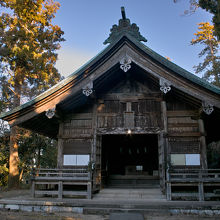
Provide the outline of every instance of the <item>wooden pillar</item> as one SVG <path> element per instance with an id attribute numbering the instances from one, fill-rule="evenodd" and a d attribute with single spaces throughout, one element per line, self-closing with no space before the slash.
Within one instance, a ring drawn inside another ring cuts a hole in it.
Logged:
<path id="1" fill-rule="evenodd" d="M 63 195 L 63 183 L 64 182 L 60 181 L 58 183 L 58 198 L 61 199 L 62 199 Z"/>
<path id="2" fill-rule="evenodd" d="M 58 143 L 58 147 L 57 145 L 58 149 L 56 150 L 58 150 L 57 155 L 57 168 L 62 168 L 63 166 L 63 139 L 61 138 L 63 134 L 63 123 L 60 123 L 59 128 L 59 134 Z"/>
<path id="3" fill-rule="evenodd" d="M 97 104 L 95 99 L 94 102 L 92 118 L 92 127 L 93 137 L 91 149 L 91 157 L 90 162 L 95 165 L 93 168 L 95 169 L 93 170 L 92 171 L 92 190 L 95 191 L 96 189 L 96 183 L 97 171 L 96 167 L 97 167 L 96 162 L 97 162 L 96 159 L 96 154 L 97 148 L 96 150 L 97 142 Z"/>
<path id="4" fill-rule="evenodd" d="M 201 165 L 202 169 L 206 169 L 208 168 L 207 163 L 207 159 L 206 144 L 205 134 L 204 123 L 202 119 L 199 119 L 198 122 L 199 126 L 199 130 L 201 134 L 200 140 L 200 144 L 201 160 Z"/>
<path id="5" fill-rule="evenodd" d="M 31 193 L 31 195 L 34 199 L 35 195 L 35 180 L 32 180 Z"/>
<path id="6" fill-rule="evenodd" d="M 92 199 L 92 194 L 91 183 L 92 182 L 88 181 L 87 186 L 87 199 Z"/>
<path id="7" fill-rule="evenodd" d="M 163 127 L 163 131 L 160 133 L 159 138 L 159 146 L 158 144 L 159 150 L 159 154 L 162 154 L 160 155 L 159 156 L 159 160 L 160 184 L 162 192 L 165 193 L 166 183 L 165 185 L 166 177 L 166 169 L 168 164 L 167 163 L 168 160 L 166 159 L 168 158 L 167 151 L 168 141 L 166 136 L 167 134 L 167 114 L 166 103 L 167 102 L 163 101 L 161 103 L 161 118 Z"/>
<path id="8" fill-rule="evenodd" d="M 91 162 L 94 162 L 95 164 L 96 160 L 96 146 L 97 130 L 97 105 L 95 102 L 93 108 L 92 122 L 92 126 L 93 138 L 91 150 Z"/>
<path id="9" fill-rule="evenodd" d="M 63 167 L 63 139 L 59 138 L 58 141 L 58 145 L 57 160 L 57 166 L 59 169 Z"/>
<path id="10" fill-rule="evenodd" d="M 167 178 L 166 193 L 167 200 L 170 201 L 172 200 L 172 193 L 171 186 L 170 175 L 168 171 L 168 169 L 166 172 Z"/>

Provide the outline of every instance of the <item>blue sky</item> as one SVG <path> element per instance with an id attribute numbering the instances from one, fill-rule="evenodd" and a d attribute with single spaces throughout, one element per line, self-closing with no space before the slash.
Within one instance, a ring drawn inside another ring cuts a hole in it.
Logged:
<path id="1" fill-rule="evenodd" d="M 184 10 L 189 9 L 189 0 L 180 0 L 175 5 L 172 0 L 84 0 L 59 0 L 61 6 L 54 19 L 54 23 L 60 26 L 65 33 L 63 37 L 67 40 L 61 44 L 61 48 L 58 52 L 58 60 L 56 66 L 62 75 L 67 76 L 72 73 L 82 65 L 106 47 L 103 43 L 108 37 L 113 24 L 118 24 L 118 21 L 121 17 L 120 7 L 124 5 L 126 12 L 126 17 L 130 19 L 131 23 L 135 23 L 139 26 L 141 34 L 148 40 L 145 44 L 152 49 L 161 55 L 169 57 L 171 61 L 191 72 L 194 72 L 193 67 L 203 60 L 198 58 L 198 54 L 203 47 L 201 46 L 191 46 L 189 41 L 194 37 L 193 33 L 197 32 L 197 24 L 201 22 L 211 21 L 211 15 L 203 10 L 199 9 L 193 15 L 183 16 Z"/>

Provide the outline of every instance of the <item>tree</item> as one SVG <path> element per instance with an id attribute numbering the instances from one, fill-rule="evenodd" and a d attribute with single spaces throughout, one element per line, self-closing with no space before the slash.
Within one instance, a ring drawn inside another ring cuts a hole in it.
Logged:
<path id="1" fill-rule="evenodd" d="M 59 26 L 52 24 L 52 20 L 55 16 L 55 14 L 59 7 L 59 3 L 49 0 L 0 0 L 1 7 L 9 9 L 9 13 L 1 13 L 0 18 L 0 62 L 4 69 L 0 79 L 4 84 L 5 88 L 4 92 L 4 96 L 10 98 L 12 104 L 8 107 L 13 108 L 21 104 L 22 98 L 35 96 L 58 82 L 61 77 L 57 70 L 54 66 L 57 58 L 56 50 L 60 48 L 60 42 L 64 40 L 62 37 L 63 33 Z M 16 126 L 11 127 L 9 169 L 9 188 L 17 187 L 19 183 L 19 172 L 18 165 L 19 163 L 17 137 L 18 130 Z"/>
<path id="2" fill-rule="evenodd" d="M 25 178 L 30 176 L 31 169 L 35 167 L 40 168 L 38 167 L 54 168 L 56 167 L 57 157 L 57 146 L 56 141 L 38 134 L 22 129 L 21 134 L 23 134 L 19 136 L 19 155 L 20 161 L 19 165 L 20 173 L 19 177 L 20 181 Z"/>
<path id="3" fill-rule="evenodd" d="M 195 67 L 196 71 L 196 73 L 200 73 L 204 71 L 204 78 L 215 85 L 220 87 L 220 58 L 218 55 L 219 43 L 217 39 L 213 34 L 214 26 L 209 23 L 210 22 L 206 22 L 204 23 L 200 23 L 198 29 L 199 29 L 194 35 L 197 37 L 194 39 L 192 39 L 191 44 L 193 45 L 198 44 L 202 44 L 206 47 L 199 53 L 199 57 L 206 56 L 203 62 L 199 64 L 199 65 Z"/>
<path id="4" fill-rule="evenodd" d="M 1 126 L 0 141 L 0 188 L 6 186 L 7 184 L 8 179 L 8 175 L 9 169 L 8 170 L 9 159 L 9 141 L 10 137 L 9 134 L 10 134 L 8 129 L 4 126 L 3 122 L 1 122 Z"/>
<path id="5" fill-rule="evenodd" d="M 213 14 L 213 18 L 212 21 L 214 25 L 214 30 L 215 34 L 218 38 L 219 40 L 220 38 L 220 1 L 218 0 L 199 0 L 199 6 L 203 9 L 204 9 L 209 12 Z"/>
<path id="6" fill-rule="evenodd" d="M 189 0 L 190 6 L 189 10 L 185 10 L 184 13 L 185 14 L 194 13 L 199 7 L 207 11 L 213 15 L 212 21 L 214 25 L 214 32 L 218 39 L 220 39 L 220 1 L 218 0 Z M 178 0 L 173 0 L 175 4 Z"/>

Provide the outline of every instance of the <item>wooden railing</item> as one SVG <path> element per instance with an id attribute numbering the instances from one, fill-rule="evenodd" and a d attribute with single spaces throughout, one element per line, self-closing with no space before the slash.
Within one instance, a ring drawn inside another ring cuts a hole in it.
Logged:
<path id="1" fill-rule="evenodd" d="M 83 167 L 77 168 L 77 167 L 73 169 L 39 169 L 33 170 L 32 175 L 32 184 L 31 193 L 33 198 L 37 195 L 56 195 L 61 199 L 65 196 L 84 196 L 89 199 L 91 199 L 91 177 L 90 172 L 88 172 L 87 168 L 81 168 Z M 79 186 L 86 189 L 83 190 L 79 190 Z M 78 187 L 76 191 L 76 186 Z"/>
<path id="2" fill-rule="evenodd" d="M 172 200 L 174 196 L 175 197 L 183 198 L 184 197 L 190 198 L 197 197 L 198 201 L 203 201 L 207 199 L 212 199 L 217 197 L 220 198 L 220 169 L 174 169 L 172 170 L 167 170 L 167 200 Z M 183 190 L 183 192 L 177 192 L 173 191 L 172 187 L 181 187 Z M 187 191 L 187 187 L 195 187 L 197 188 L 197 192 L 192 192 L 192 190 Z M 206 188 L 211 188 L 207 191 Z"/>

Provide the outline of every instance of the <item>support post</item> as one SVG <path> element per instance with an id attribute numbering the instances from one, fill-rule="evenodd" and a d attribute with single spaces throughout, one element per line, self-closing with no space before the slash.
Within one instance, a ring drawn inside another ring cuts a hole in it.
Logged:
<path id="1" fill-rule="evenodd" d="M 203 177 L 202 172 L 200 169 L 199 176 L 198 191 L 198 195 L 199 201 L 204 201 L 204 192 Z"/>
<path id="2" fill-rule="evenodd" d="M 92 176 L 92 190 L 96 191 L 96 185 L 97 169 L 96 153 L 97 151 L 97 102 L 95 99 L 94 102 L 93 111 L 92 122 L 93 138 L 91 150 L 91 161 L 94 165 L 93 170 L 92 168 L 92 172 L 93 172 L 91 176 Z"/>
<path id="3" fill-rule="evenodd" d="M 91 181 L 89 181 L 87 185 L 87 198 L 90 199 L 92 198 L 92 190 L 91 187 L 92 189 L 91 185 Z"/>
<path id="4" fill-rule="evenodd" d="M 35 195 L 35 180 L 32 180 L 31 193 L 31 195 L 34 199 Z"/>
<path id="5" fill-rule="evenodd" d="M 168 168 L 166 172 L 168 173 L 166 173 L 167 177 L 167 188 L 166 189 L 167 193 L 166 197 L 167 195 L 167 200 L 170 201 L 172 200 L 172 193 L 171 184 L 169 171 Z"/>
<path id="6" fill-rule="evenodd" d="M 59 126 L 59 132 L 58 145 L 57 160 L 57 168 L 61 169 L 63 166 L 63 141 L 62 137 L 63 133 L 63 123 L 61 122 Z"/>
<path id="7" fill-rule="evenodd" d="M 203 182 L 199 182 L 198 187 L 198 192 L 199 196 L 198 194 L 199 198 L 199 201 L 204 201 L 204 189 Z"/>
<path id="8" fill-rule="evenodd" d="M 160 150 L 161 158 L 159 157 L 160 160 L 162 160 L 158 162 L 162 164 L 159 164 L 160 174 L 160 184 L 162 192 L 165 193 L 166 189 L 166 170 L 168 166 L 167 162 L 168 160 L 168 156 L 167 152 L 168 141 L 166 137 L 164 136 L 166 135 L 168 131 L 167 126 L 167 112 L 166 103 L 167 102 L 163 101 L 161 103 L 161 113 L 162 111 L 161 117 L 163 128 L 163 132 L 160 133 L 159 138 L 159 146 Z"/>
<path id="9" fill-rule="evenodd" d="M 59 181 L 58 186 L 58 198 L 61 199 L 62 199 L 63 193 L 63 182 L 61 181 Z"/>
<path id="10" fill-rule="evenodd" d="M 63 139 L 60 139 L 59 137 L 58 141 L 58 145 L 57 160 L 57 168 L 61 169 L 63 166 Z"/>
<path id="11" fill-rule="evenodd" d="M 207 167 L 207 159 L 206 144 L 205 134 L 204 123 L 202 119 L 199 119 L 198 122 L 199 126 L 199 130 L 201 134 L 200 140 L 200 144 L 201 150 L 200 148 L 201 156 L 201 165 L 202 169 L 207 169 L 208 165 Z"/>

